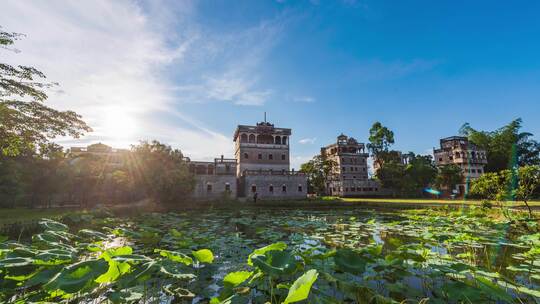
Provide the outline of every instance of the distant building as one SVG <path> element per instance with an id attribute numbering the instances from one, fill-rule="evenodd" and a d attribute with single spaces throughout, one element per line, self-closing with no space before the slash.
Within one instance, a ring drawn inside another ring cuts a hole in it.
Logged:
<path id="1" fill-rule="evenodd" d="M 378 182 L 368 178 L 368 169 L 367 160 L 369 156 L 365 149 L 365 144 L 357 142 L 354 138 L 341 134 L 337 139 L 336 143 L 321 148 L 321 156 L 332 161 L 336 164 L 326 182 L 326 193 L 330 195 L 343 197 L 364 196 L 372 196 L 380 194 L 380 186 Z"/>
<path id="2" fill-rule="evenodd" d="M 195 174 L 196 182 L 194 193 L 194 198 L 208 199 L 219 198 L 226 196 L 233 198 L 240 197 L 252 199 L 255 194 L 261 199 L 290 198 L 305 198 L 307 194 L 307 177 L 302 173 L 290 169 L 290 156 L 289 141 L 291 134 L 291 129 L 283 128 L 277 128 L 272 124 L 265 121 L 258 123 L 254 126 L 244 125 L 239 125 L 235 131 L 233 138 L 235 149 L 235 159 L 217 158 L 212 162 L 192 161 L 187 159 L 191 171 Z"/>
<path id="3" fill-rule="evenodd" d="M 232 198 L 236 198 L 237 194 L 236 159 L 225 159 L 222 155 L 221 158 L 216 158 L 213 162 L 193 161 L 187 160 L 190 172 L 195 175 L 196 183 L 193 194 L 195 198 L 202 199 Z"/>
<path id="4" fill-rule="evenodd" d="M 462 170 L 463 174 L 463 179 L 461 184 L 457 185 L 455 190 L 460 194 L 465 194 L 468 190 L 468 181 L 474 180 L 484 173 L 484 168 L 488 161 L 486 155 L 486 151 L 479 148 L 469 141 L 467 137 L 456 136 L 440 139 L 440 149 L 434 149 L 434 157 L 436 165 L 440 167 L 441 166 L 452 164 L 459 166 Z"/>
<path id="5" fill-rule="evenodd" d="M 285 128 L 277 128 L 272 124 L 265 121 L 258 123 L 254 126 L 244 125 L 239 125 L 234 133 L 233 140 L 235 144 L 235 157 L 238 163 L 237 174 L 239 181 L 238 196 L 251 198 L 256 192 L 259 198 L 267 199 L 278 198 L 305 198 L 307 195 L 307 178 L 304 174 L 290 169 L 290 150 L 289 141 L 291 134 L 291 129 Z"/>
<path id="6" fill-rule="evenodd" d="M 126 157 L 131 152 L 127 149 L 116 149 L 102 143 L 95 143 L 97 144 L 92 144 L 85 147 L 72 147 L 68 149 L 68 153 L 72 159 L 72 160 L 76 160 L 81 157 L 90 156 L 101 157 L 106 161 L 106 165 L 112 167 L 119 167 L 124 166 L 127 160 Z"/>

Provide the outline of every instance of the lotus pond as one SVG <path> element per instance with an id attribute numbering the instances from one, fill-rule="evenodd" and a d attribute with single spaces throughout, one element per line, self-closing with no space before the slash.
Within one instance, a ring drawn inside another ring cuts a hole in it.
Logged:
<path id="1" fill-rule="evenodd" d="M 106 214 L 68 216 L 59 221 L 43 219 L 40 223 L 42 230 L 30 239 L 12 240 L 0 236 L 0 303 L 55 302 L 78 303 L 398 303 L 540 303 L 540 234 L 537 221 L 510 220 L 491 211 L 478 208 L 456 209 L 427 209 L 407 211 L 366 210 L 361 208 L 313 209 L 249 208 L 240 210 L 222 209 L 176 213 L 154 213 L 125 217 L 116 217 Z"/>

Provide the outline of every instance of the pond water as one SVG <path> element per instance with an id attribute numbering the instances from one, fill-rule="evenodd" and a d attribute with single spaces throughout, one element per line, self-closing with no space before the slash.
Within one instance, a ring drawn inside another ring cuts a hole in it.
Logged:
<path id="1" fill-rule="evenodd" d="M 115 243 L 130 247 L 134 254 L 154 259 L 165 258 L 178 262 L 180 258 L 200 249 L 211 249 L 214 261 L 171 267 L 164 264 L 165 273 L 178 272 L 173 278 L 178 279 L 180 273 L 196 276 L 178 283 L 173 279 L 146 280 L 140 284 L 151 284 L 152 288 L 174 285 L 176 292 L 159 292 L 155 296 L 147 298 L 157 302 L 207 303 L 213 298 L 212 303 L 252 303 L 281 302 L 296 279 L 311 268 L 319 273 L 310 293 L 310 303 L 354 303 L 387 302 L 408 300 L 416 302 L 429 298 L 429 303 L 491 302 L 540 303 L 540 235 L 537 221 L 524 222 L 512 221 L 480 209 L 399 210 L 352 208 L 258 208 L 248 206 L 238 209 L 217 209 L 202 211 L 156 213 L 118 218 L 96 217 L 77 224 L 103 233 L 101 245 Z M 140 290 L 140 286 L 119 284 L 113 281 L 110 289 L 98 296 L 108 298 L 122 290 Z M 233 286 L 222 281 L 231 272 L 249 274 L 250 279 Z M 280 244 L 278 249 L 262 253 L 255 262 L 247 260 L 255 250 L 273 244 Z M 133 270 L 144 263 L 130 261 Z"/>

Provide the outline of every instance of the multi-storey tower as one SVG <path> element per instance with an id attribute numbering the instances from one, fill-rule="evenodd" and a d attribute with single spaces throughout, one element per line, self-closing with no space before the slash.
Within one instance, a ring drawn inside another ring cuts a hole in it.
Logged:
<path id="1" fill-rule="evenodd" d="M 276 198 L 305 198 L 307 193 L 307 178 L 303 173 L 290 170 L 290 154 L 289 145 L 291 133 L 291 129 L 285 128 L 278 128 L 266 121 L 258 123 L 254 126 L 244 125 L 239 125 L 236 130 L 233 137 L 235 148 L 235 157 L 237 161 L 237 175 L 239 179 L 238 195 L 245 197 L 252 197 L 256 195 L 261 198 L 269 199 Z"/>
<path id="2" fill-rule="evenodd" d="M 328 194 L 339 196 L 350 196 L 373 195 L 378 193 L 379 189 L 378 183 L 368 179 L 368 171 L 367 160 L 370 154 L 366 153 L 364 144 L 351 137 L 341 134 L 337 139 L 336 143 L 321 148 L 321 155 L 327 159 L 333 161 L 334 165 L 331 173 L 326 182 L 326 189 Z"/>
<path id="3" fill-rule="evenodd" d="M 463 179 L 461 184 L 457 185 L 457 191 L 461 194 L 465 194 L 468 190 L 468 182 L 477 178 L 484 173 L 484 167 L 487 163 L 486 151 L 479 148 L 469 141 L 467 137 L 455 136 L 440 139 L 440 149 L 434 149 L 434 156 L 436 165 L 440 167 L 445 165 L 454 164 L 460 167 L 463 173 Z"/>
<path id="4" fill-rule="evenodd" d="M 255 124 L 257 126 L 239 125 L 236 130 L 233 138 L 235 145 L 235 157 L 238 163 L 237 170 L 237 175 L 240 176 L 246 171 L 266 171 L 270 170 L 278 172 L 281 171 L 289 171 L 290 167 L 289 150 L 289 137 L 291 134 L 291 129 L 285 128 L 277 128 L 272 124 L 265 121 Z"/>

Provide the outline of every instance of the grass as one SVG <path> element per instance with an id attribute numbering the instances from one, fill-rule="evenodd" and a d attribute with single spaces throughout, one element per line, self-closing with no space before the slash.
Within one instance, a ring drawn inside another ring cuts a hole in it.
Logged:
<path id="1" fill-rule="evenodd" d="M 477 205 L 481 204 L 481 200 L 463 200 L 455 199 L 457 200 L 437 199 L 419 199 L 397 198 L 333 198 L 344 202 L 357 203 L 370 203 L 393 204 L 402 204 L 425 205 L 443 204 L 448 205 Z M 509 207 L 520 206 L 526 206 L 522 201 L 508 201 L 504 204 Z M 540 201 L 528 201 L 529 205 L 532 207 L 540 207 Z M 325 200 L 329 200 L 328 198 L 324 198 Z"/>
<path id="2" fill-rule="evenodd" d="M 317 206 L 330 206 L 334 203 L 339 203 L 364 204 L 371 207 L 377 206 L 380 207 L 420 207 L 418 208 L 437 205 L 450 205 L 454 206 L 465 205 L 481 205 L 481 200 L 456 200 L 434 199 L 383 198 L 352 198 L 322 197 L 322 198 L 299 200 L 288 200 L 278 201 L 272 200 L 266 201 L 262 200 L 254 204 L 248 202 L 251 207 L 264 206 L 298 208 L 305 208 Z M 72 208 L 36 209 L 16 208 L 14 209 L 0 208 L 0 226 L 17 222 L 30 222 L 38 220 L 42 218 L 49 218 L 54 219 L 72 213 L 85 212 L 83 209 Z M 235 202 L 226 203 L 222 202 L 216 202 L 208 204 L 200 204 L 205 209 L 214 207 L 237 208 L 239 204 L 247 204 Z M 509 207 L 525 207 L 524 202 L 506 202 L 505 205 Z M 537 210 L 540 208 L 540 201 L 532 201 L 528 204 Z M 151 209 L 147 210 L 138 208 L 138 212 L 155 211 Z"/>
<path id="3" fill-rule="evenodd" d="M 0 226 L 17 222 L 29 222 L 41 219 L 42 218 L 57 218 L 67 214 L 79 211 L 79 209 L 66 208 L 42 209 L 36 209 L 18 208 L 12 209 L 4 208 L 0 208 Z"/>

